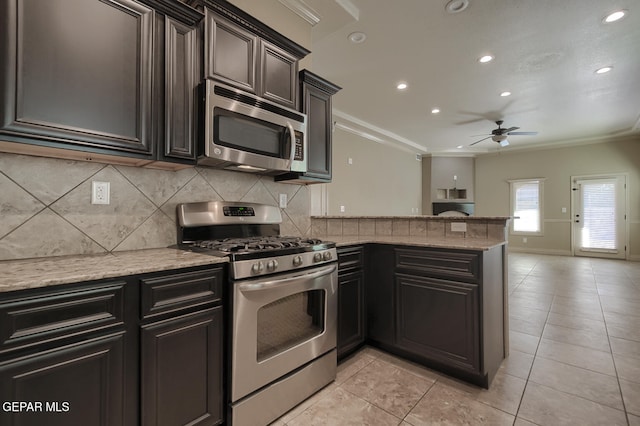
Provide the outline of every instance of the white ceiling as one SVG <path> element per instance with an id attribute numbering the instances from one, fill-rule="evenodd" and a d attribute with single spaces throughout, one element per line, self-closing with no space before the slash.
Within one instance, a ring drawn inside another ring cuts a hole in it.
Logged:
<path id="1" fill-rule="evenodd" d="M 321 18 L 313 28 L 313 70 L 343 88 L 334 98 L 334 113 L 338 128 L 363 133 L 368 137 L 418 153 L 464 154 L 567 143 L 640 132 L 640 0 L 472 0 L 465 11 L 450 15 L 444 10 L 448 0 L 304 0 Z M 493 121 L 503 119 L 505 127 L 518 126 L 520 131 L 539 131 L 538 136 L 509 136 L 510 147 L 503 148 L 489 139 L 474 146 L 468 146 L 496 127 Z M 606 24 L 601 21 L 605 15 L 620 8 L 630 12 L 622 21 Z M 359 45 L 351 43 L 347 36 L 354 31 L 366 32 L 367 40 Z M 495 61 L 481 65 L 476 59 L 485 54 L 495 55 Z M 594 70 L 609 65 L 614 67 L 610 73 L 599 75 Z M 408 83 L 408 89 L 400 93 L 395 87 L 400 80 Z M 511 97 L 499 97 L 502 91 L 512 91 Z M 430 112 L 436 106 L 442 111 L 436 115 Z"/>

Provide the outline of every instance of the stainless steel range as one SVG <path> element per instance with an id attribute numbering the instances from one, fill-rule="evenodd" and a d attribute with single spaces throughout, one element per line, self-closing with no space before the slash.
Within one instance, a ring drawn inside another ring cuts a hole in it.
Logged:
<path id="1" fill-rule="evenodd" d="M 228 256 L 230 260 L 229 316 L 230 350 L 228 354 L 231 375 L 229 381 L 229 421 L 234 425 L 266 425 L 335 379 L 337 362 L 336 350 L 337 302 L 337 255 L 334 243 L 304 238 L 279 236 L 279 228 L 282 221 L 280 209 L 274 206 L 249 203 L 223 202 L 186 203 L 178 206 L 178 242 L 181 247 L 218 256 Z"/>

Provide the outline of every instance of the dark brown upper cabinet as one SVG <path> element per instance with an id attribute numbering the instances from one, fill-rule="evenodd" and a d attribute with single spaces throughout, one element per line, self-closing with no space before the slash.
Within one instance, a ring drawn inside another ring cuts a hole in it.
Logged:
<path id="1" fill-rule="evenodd" d="M 197 148 L 198 85 L 201 66 L 199 53 L 199 30 L 194 26 L 202 16 L 197 11 L 187 9 L 190 15 L 182 21 L 170 16 L 163 17 L 157 14 L 157 45 L 162 47 L 156 56 L 156 77 L 158 82 L 164 82 L 163 90 L 156 91 L 156 129 L 157 135 L 153 138 L 156 142 L 156 159 L 165 162 L 195 164 Z"/>
<path id="2" fill-rule="evenodd" d="M 332 135 L 333 131 L 332 112 L 332 96 L 342 88 L 307 70 L 301 70 L 300 75 L 301 97 L 301 109 L 307 116 L 307 153 L 308 167 L 306 173 L 294 172 L 276 176 L 275 180 L 285 182 L 301 184 L 320 183 L 330 182 L 332 177 Z"/>
<path id="3" fill-rule="evenodd" d="M 73 0 L 10 0 L 0 3 L 0 56 L 4 65 L 0 71 L 0 133 L 3 141 L 0 150 L 79 159 L 93 159 L 142 165 L 159 160 L 166 161 L 192 159 L 195 164 L 195 149 L 189 146 L 195 124 L 194 95 L 199 73 L 197 66 L 196 24 L 203 15 L 182 3 L 166 0 L 91 0 L 78 2 Z"/>
<path id="4" fill-rule="evenodd" d="M 227 20 L 217 15 L 209 9 L 205 9 L 205 40 L 204 61 L 205 65 L 204 78 L 214 78 L 242 89 L 257 94 L 256 81 L 256 75 L 258 40 L 256 36 Z"/>
<path id="5" fill-rule="evenodd" d="M 193 0 L 188 2 L 205 12 L 204 28 L 204 77 L 218 80 L 282 105 L 293 109 L 297 109 L 298 84 L 297 77 L 298 61 L 311 52 L 288 39 L 240 9 L 223 0 Z"/>

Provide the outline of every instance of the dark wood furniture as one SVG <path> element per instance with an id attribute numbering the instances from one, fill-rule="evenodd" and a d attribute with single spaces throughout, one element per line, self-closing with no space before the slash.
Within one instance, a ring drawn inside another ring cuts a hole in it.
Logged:
<path id="1" fill-rule="evenodd" d="M 223 268 L 207 266 L 90 282 L 0 293 L 0 400 L 7 401 L 42 402 L 41 410 L 0 411 L 0 424 L 43 425 L 173 425 L 177 424 L 214 425 L 223 422 L 222 353 L 222 284 L 224 277 Z"/>
<path id="2" fill-rule="evenodd" d="M 332 140 L 333 130 L 332 107 L 332 97 L 342 88 L 307 70 L 300 71 L 301 103 L 300 110 L 307 115 L 307 150 L 308 168 L 306 173 L 294 172 L 286 173 L 275 177 L 276 181 L 300 184 L 321 183 L 331 182 L 332 176 Z"/>
<path id="3" fill-rule="evenodd" d="M 338 358 L 343 358 L 352 353 L 364 344 L 366 335 L 365 312 L 364 246 L 338 248 L 338 315 L 337 348 Z"/>
<path id="4" fill-rule="evenodd" d="M 488 387 L 504 357 L 504 288 L 503 271 L 504 245 L 485 250 L 462 250 L 376 244 L 368 244 L 366 248 L 365 296 L 366 306 L 366 337 L 367 343 L 484 387 Z M 353 320 L 349 317 L 339 317 L 339 329 L 350 327 Z M 349 248 L 341 248 L 346 254 Z"/>
<path id="5" fill-rule="evenodd" d="M 0 24 L 4 29 L 0 34 L 0 57 L 5 65 L 0 70 L 0 135 L 3 141 L 0 145 L 2 151 L 137 165 L 153 164 L 172 168 L 195 164 L 196 89 L 200 72 L 196 25 L 202 14 L 180 2 L 165 0 L 115 0 L 109 1 L 89 0 L 81 2 L 66 0 L 39 2 L 18 0 L 3 2 L 0 6 Z"/>
<path id="6" fill-rule="evenodd" d="M 292 109 L 296 109 L 298 97 L 298 61 L 310 53 L 310 51 L 288 39 L 233 5 L 223 0 L 192 0 L 187 2 L 205 13 L 204 28 L 204 60 L 203 77 L 215 79 L 252 93 Z"/>

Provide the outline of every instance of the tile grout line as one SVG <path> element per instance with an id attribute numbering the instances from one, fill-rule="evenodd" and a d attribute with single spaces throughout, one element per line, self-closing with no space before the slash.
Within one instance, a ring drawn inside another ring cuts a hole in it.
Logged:
<path id="1" fill-rule="evenodd" d="M 518 415 L 520 411 L 529 382 L 530 378 L 536 359 L 538 350 L 542 340 L 542 336 L 544 333 L 544 328 L 546 327 L 547 323 L 551 310 L 551 306 L 550 306 L 546 316 L 544 326 L 538 341 L 531 365 L 528 372 L 524 387 L 516 412 L 514 420 L 514 425 L 519 417 Z M 539 263 L 538 259 L 525 278 L 529 276 L 534 269 Z M 535 424 L 533 421 L 525 418 L 522 418 L 528 421 Z M 555 298 L 555 291 L 554 296 Z"/>
<path id="2" fill-rule="evenodd" d="M 629 414 L 627 410 L 618 372 L 616 361 L 611 343 L 607 322 L 600 295 L 598 287 L 598 282 L 596 278 L 596 274 L 594 272 L 594 279 L 596 286 L 600 308 L 605 326 L 605 330 L 613 364 L 619 391 L 624 414 L 628 425 L 630 425 Z"/>

